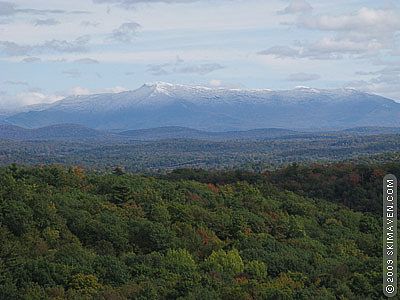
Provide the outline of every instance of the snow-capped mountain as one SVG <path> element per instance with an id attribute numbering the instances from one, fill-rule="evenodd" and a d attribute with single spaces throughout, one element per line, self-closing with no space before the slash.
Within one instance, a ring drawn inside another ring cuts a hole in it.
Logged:
<path id="1" fill-rule="evenodd" d="M 348 89 L 325 90 L 300 87 L 293 90 L 275 91 L 264 89 L 236 89 L 214 88 L 163 83 L 146 84 L 136 90 L 119 93 L 82 96 L 72 96 L 43 107 L 38 107 L 13 115 L 7 119 L 8 123 L 32 128 L 64 123 L 72 123 L 100 129 L 136 129 L 169 126 L 180 126 L 206 130 L 240 130 L 258 128 L 288 128 L 295 129 L 318 128 L 346 128 L 360 126 L 400 126 L 400 104 L 392 100 L 379 96 Z"/>

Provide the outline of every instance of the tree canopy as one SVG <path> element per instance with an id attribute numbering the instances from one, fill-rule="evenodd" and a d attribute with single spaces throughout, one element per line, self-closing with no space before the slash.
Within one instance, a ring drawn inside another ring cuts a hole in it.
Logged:
<path id="1" fill-rule="evenodd" d="M 381 295 L 381 244 L 380 217 L 373 209 L 360 209 L 363 197 L 368 200 L 376 191 L 370 188 L 389 167 L 374 167 L 370 170 L 355 166 L 307 167 L 293 166 L 271 173 L 214 173 L 191 170 L 177 171 L 161 178 L 129 174 L 120 168 L 114 172 L 98 174 L 76 167 L 67 168 L 56 166 L 26 167 L 14 165 L 0 169 L 0 299 L 359 299 L 379 299 Z M 353 203 L 349 193 L 358 192 Z M 398 173 L 398 164 L 390 169 Z M 343 183 L 334 176 L 347 179 Z M 315 187 L 322 184 L 320 192 Z"/>

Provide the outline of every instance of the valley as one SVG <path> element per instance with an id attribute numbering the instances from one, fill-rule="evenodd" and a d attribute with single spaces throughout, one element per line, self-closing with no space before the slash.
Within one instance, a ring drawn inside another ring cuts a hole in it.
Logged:
<path id="1" fill-rule="evenodd" d="M 249 131 L 221 132 L 209 132 L 177 127 L 160 128 L 113 133 L 96 130 L 74 125 L 62 125 L 36 129 L 24 129 L 6 126 L 0 127 L 0 165 L 13 163 L 34 165 L 45 164 L 79 165 L 94 170 L 107 171 L 119 166 L 129 171 L 154 173 L 181 168 L 229 169 L 236 168 L 258 171 L 284 166 L 295 162 L 300 163 L 326 162 L 363 159 L 373 155 L 385 155 L 390 159 L 390 153 L 400 153 L 400 134 L 398 128 L 356 128 L 340 131 L 318 132 L 300 132 L 277 129 L 262 129 Z"/>

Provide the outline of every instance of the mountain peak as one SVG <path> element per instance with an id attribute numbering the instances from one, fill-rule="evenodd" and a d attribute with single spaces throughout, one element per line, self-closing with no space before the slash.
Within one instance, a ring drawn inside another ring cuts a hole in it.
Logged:
<path id="1" fill-rule="evenodd" d="M 158 81 L 160 82 L 150 83 L 146 83 L 140 87 L 137 91 L 142 91 L 146 93 L 150 96 L 156 94 L 165 94 L 169 95 L 171 91 L 176 90 L 178 86 L 170 83 L 164 82 Z"/>
<path id="2" fill-rule="evenodd" d="M 155 91 L 168 91 L 182 89 L 203 89 L 210 90 L 214 89 L 209 87 L 198 85 L 194 85 L 176 84 L 159 81 L 152 83 L 146 83 L 141 87 L 144 88 L 151 89 Z"/>
<path id="3" fill-rule="evenodd" d="M 158 82 L 151 83 L 147 83 L 143 84 L 141 88 L 154 89 L 165 89 L 174 87 L 174 84 L 168 83 L 167 82 L 157 81 Z"/>
<path id="4" fill-rule="evenodd" d="M 217 87 L 213 87 L 201 85 L 177 84 L 160 81 L 152 83 L 146 83 L 141 86 L 138 90 L 144 90 L 153 92 L 166 93 L 176 92 L 182 91 L 191 92 L 200 91 L 207 92 L 205 91 L 211 92 L 215 91 L 220 92 L 228 91 L 233 92 L 256 92 L 260 93 L 265 92 L 296 92 L 294 91 L 302 92 L 300 91 L 316 93 L 331 92 L 337 93 L 342 92 L 360 92 L 359 90 L 352 88 L 326 89 L 322 89 L 305 86 L 297 86 L 291 90 L 275 90 L 264 88 L 233 88 L 221 86 Z"/>

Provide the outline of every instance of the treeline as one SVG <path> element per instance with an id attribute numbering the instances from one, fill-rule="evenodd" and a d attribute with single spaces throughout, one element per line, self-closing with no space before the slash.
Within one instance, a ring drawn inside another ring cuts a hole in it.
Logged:
<path id="1" fill-rule="evenodd" d="M 358 212 L 323 199 L 320 194 L 316 200 L 306 196 L 312 191 L 311 173 L 296 166 L 288 187 L 296 192 L 284 191 L 284 178 L 291 168 L 271 174 L 231 173 L 219 174 L 196 171 L 177 171 L 164 178 L 154 178 L 124 173 L 120 168 L 112 174 L 95 174 L 78 167 L 65 168 L 56 166 L 26 167 L 14 165 L 0 169 L 0 299 L 233 299 L 381 299 L 381 240 L 380 217 L 374 214 Z M 294 183 L 305 181 L 309 186 L 300 192 Z"/>
<path id="2" fill-rule="evenodd" d="M 343 162 L 339 163 L 302 165 L 295 163 L 279 169 L 257 173 L 242 170 L 220 171 L 208 171 L 200 169 L 178 169 L 160 177 L 170 180 L 193 180 L 205 183 L 222 184 L 233 183 L 239 181 L 245 181 L 252 184 L 258 184 L 272 187 L 276 189 L 283 189 L 292 191 L 299 195 L 315 199 L 324 199 L 334 203 L 341 204 L 358 211 L 378 214 L 382 214 L 382 185 L 383 177 L 387 174 L 393 174 L 400 178 L 400 161 L 393 161 L 395 162 L 376 164 L 378 163 L 362 164 Z"/>

